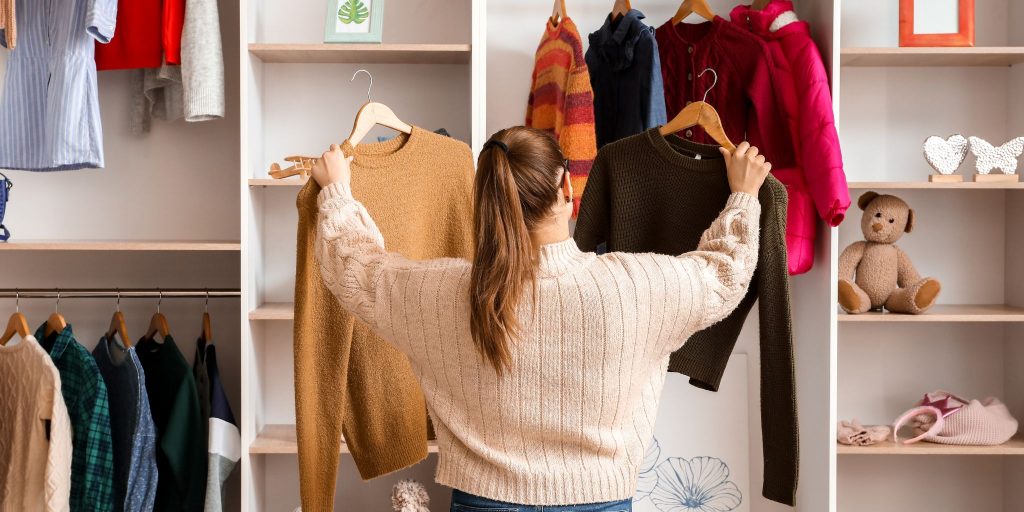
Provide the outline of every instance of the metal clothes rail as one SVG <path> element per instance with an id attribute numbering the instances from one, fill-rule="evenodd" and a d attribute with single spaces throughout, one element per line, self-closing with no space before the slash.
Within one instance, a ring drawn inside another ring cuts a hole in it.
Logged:
<path id="1" fill-rule="evenodd" d="M 236 298 L 240 297 L 240 289 L 214 288 L 170 288 L 166 289 L 154 288 L 38 288 L 1 288 L 0 293 L 0 298 L 19 299 L 99 299 L 104 298 L 119 299 L 213 299 Z"/>

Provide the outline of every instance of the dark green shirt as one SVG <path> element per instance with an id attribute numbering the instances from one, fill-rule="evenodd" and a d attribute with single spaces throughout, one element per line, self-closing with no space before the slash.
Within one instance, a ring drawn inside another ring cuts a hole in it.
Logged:
<path id="1" fill-rule="evenodd" d="M 114 509 L 113 498 L 113 454 L 107 389 L 96 362 L 88 351 L 74 339 L 70 323 L 61 331 L 44 336 L 46 323 L 36 330 L 35 337 L 49 354 L 60 374 L 62 395 L 68 411 L 73 433 L 72 448 L 70 510 L 76 512 L 110 511 Z"/>
<path id="2" fill-rule="evenodd" d="M 157 463 L 159 478 L 154 511 L 203 511 L 207 477 L 207 445 L 196 385 L 191 368 L 172 339 L 169 335 L 162 343 L 149 339 L 142 339 L 135 345 L 136 353 L 142 364 L 146 377 L 145 381 L 153 419 L 158 433 Z"/>

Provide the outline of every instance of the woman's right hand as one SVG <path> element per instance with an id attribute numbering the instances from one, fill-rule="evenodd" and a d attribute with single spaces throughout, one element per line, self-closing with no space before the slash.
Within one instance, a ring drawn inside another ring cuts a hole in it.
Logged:
<path id="1" fill-rule="evenodd" d="M 729 185 L 732 192 L 743 192 L 757 197 L 760 188 L 771 170 L 771 164 L 765 160 L 764 156 L 760 155 L 757 148 L 744 141 L 739 144 L 735 150 L 731 152 L 723 147 L 718 148 L 722 154 L 726 164 Z"/>

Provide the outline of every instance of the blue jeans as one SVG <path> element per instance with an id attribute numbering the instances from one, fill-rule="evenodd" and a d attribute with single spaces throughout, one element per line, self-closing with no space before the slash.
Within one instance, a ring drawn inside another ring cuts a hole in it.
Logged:
<path id="1" fill-rule="evenodd" d="M 632 512 L 632 499 L 610 502 L 562 506 L 547 506 L 521 505 L 496 501 L 470 494 L 454 489 L 452 496 L 451 512 Z"/>

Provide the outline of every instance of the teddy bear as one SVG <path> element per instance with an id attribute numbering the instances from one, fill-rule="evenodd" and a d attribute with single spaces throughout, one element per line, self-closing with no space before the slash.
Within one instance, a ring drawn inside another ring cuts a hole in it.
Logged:
<path id="1" fill-rule="evenodd" d="M 883 195 L 870 191 L 860 196 L 857 203 L 864 212 L 861 221 L 861 230 L 866 240 L 853 243 L 842 252 L 839 261 L 839 303 L 847 313 L 854 314 L 883 309 L 896 313 L 919 314 L 933 306 L 941 289 L 940 281 L 930 277 L 922 278 L 913 265 L 908 255 L 894 243 L 904 234 L 911 232 L 914 225 L 914 211 L 901 199 L 892 195 Z"/>

